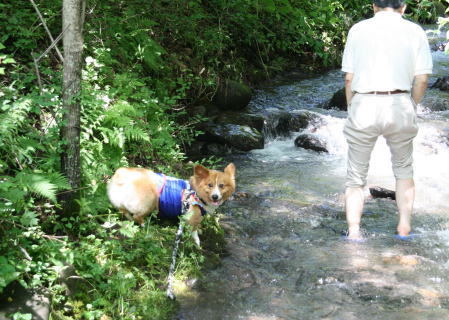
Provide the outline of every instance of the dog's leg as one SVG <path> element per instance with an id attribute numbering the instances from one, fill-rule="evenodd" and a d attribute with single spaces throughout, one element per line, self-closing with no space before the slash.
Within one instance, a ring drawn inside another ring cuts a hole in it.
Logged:
<path id="1" fill-rule="evenodd" d="M 141 227 L 144 227 L 144 219 L 145 215 L 142 215 L 138 216 L 134 216 L 134 221 L 138 223 Z"/>
<path id="2" fill-rule="evenodd" d="M 134 221 L 134 219 L 132 215 L 125 209 L 124 208 L 120 208 L 119 210 L 128 220 L 133 221 Z"/>
<path id="3" fill-rule="evenodd" d="M 169 270 L 168 281 L 167 292 L 166 290 L 167 297 L 173 300 L 177 298 L 175 296 L 173 291 L 172 284 L 174 277 L 174 273 L 176 262 L 177 254 L 179 243 L 181 239 L 184 225 L 182 221 L 180 221 L 178 230 L 176 234 L 175 241 L 174 249 L 172 255 L 172 261 Z"/>
<path id="4" fill-rule="evenodd" d="M 187 222 L 192 228 L 192 236 L 194 240 L 198 247 L 200 247 L 200 240 L 198 234 L 198 230 L 203 218 L 201 214 L 201 210 L 200 209 L 197 205 L 193 205 L 191 209 L 193 211 L 189 218 L 188 218 Z"/>

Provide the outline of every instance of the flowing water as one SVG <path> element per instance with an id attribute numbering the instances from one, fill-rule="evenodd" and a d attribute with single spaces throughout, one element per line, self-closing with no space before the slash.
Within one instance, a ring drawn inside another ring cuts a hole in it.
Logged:
<path id="1" fill-rule="evenodd" d="M 251 320 L 298 319 L 340 319 L 344 320 L 403 319 L 449 319 L 449 110 L 431 111 L 427 107 L 449 98 L 449 94 L 436 89 L 428 90 L 426 97 L 418 111 L 420 130 L 414 145 L 416 196 L 413 224 L 414 238 L 408 242 L 393 238 L 397 222 L 397 210 L 394 200 L 367 198 L 362 223 L 367 241 L 360 243 L 344 241 L 342 234 L 346 227 L 342 201 L 346 166 L 346 144 L 342 133 L 346 112 L 318 108 L 344 85 L 341 71 L 333 71 L 316 78 L 301 80 L 286 80 L 258 91 L 249 107 L 252 112 L 269 115 L 278 111 L 306 110 L 319 114 L 323 122 L 313 133 L 326 141 L 330 153 L 318 153 L 295 147 L 293 142 L 298 133 L 293 132 L 289 137 L 269 139 L 264 149 L 229 158 L 238 168 L 238 191 L 247 193 L 248 197 L 239 197 L 228 203 L 221 221 L 225 229 L 229 256 L 224 258 L 220 267 L 206 272 L 203 278 L 191 282 L 188 290 L 177 292 L 182 309 L 177 319 L 240 319 Z M 395 189 L 388 149 L 384 140 L 380 138 L 373 152 L 367 184 Z M 430 83 L 448 73 L 449 57 L 440 52 L 433 52 L 435 68 Z"/>

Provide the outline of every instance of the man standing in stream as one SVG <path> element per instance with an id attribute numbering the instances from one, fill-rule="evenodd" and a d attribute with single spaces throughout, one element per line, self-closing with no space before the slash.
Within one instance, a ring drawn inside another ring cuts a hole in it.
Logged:
<path id="1" fill-rule="evenodd" d="M 411 218 L 415 194 L 415 187 L 413 177 L 413 140 L 418 131 L 416 115 L 416 107 L 422 99 L 427 87 L 428 75 L 432 73 L 432 59 L 426 34 L 421 27 L 403 18 L 406 7 L 404 0 L 373 0 L 374 17 L 357 23 L 350 29 L 343 56 L 342 69 L 345 73 L 345 90 L 348 107 L 348 116 L 344 129 L 344 134 L 348 144 L 347 178 L 345 196 L 345 206 L 349 240 L 359 240 L 363 239 L 360 229 L 360 224 L 364 202 L 364 191 L 371 153 L 377 139 L 381 135 L 385 138 L 390 149 L 393 172 L 396 180 L 396 200 L 399 213 L 399 222 L 397 228 L 398 237 L 404 239 L 409 236 L 411 229 Z"/>

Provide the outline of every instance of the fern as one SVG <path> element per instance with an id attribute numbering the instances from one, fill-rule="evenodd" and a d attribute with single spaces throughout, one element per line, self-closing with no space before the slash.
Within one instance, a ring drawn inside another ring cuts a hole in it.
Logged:
<path id="1" fill-rule="evenodd" d="M 66 189 L 70 188 L 70 187 L 65 177 L 58 173 L 51 173 L 47 174 L 41 173 L 32 173 L 24 171 L 18 173 L 14 179 L 16 182 L 18 187 L 20 187 L 24 189 L 28 192 L 41 196 L 50 200 L 56 203 L 56 191 L 62 189 Z"/>
<path id="2" fill-rule="evenodd" d="M 2 145 L 7 139 L 12 137 L 14 133 L 18 132 L 19 128 L 23 125 L 31 108 L 32 101 L 29 99 L 24 99 L 16 102 L 11 105 L 6 101 L 3 103 L 2 110 L 6 113 L 0 114 L 0 145 Z"/>

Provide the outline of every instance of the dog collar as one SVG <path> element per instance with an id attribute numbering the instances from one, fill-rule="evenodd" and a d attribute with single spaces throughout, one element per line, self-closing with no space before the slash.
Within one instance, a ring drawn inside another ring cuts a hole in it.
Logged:
<path id="1" fill-rule="evenodd" d="M 184 214 L 187 213 L 190 208 L 190 206 L 195 205 L 197 205 L 200 209 L 202 217 L 203 216 L 207 214 L 207 212 L 205 208 L 206 203 L 202 199 L 198 197 L 195 191 L 191 188 L 190 184 L 189 183 L 188 186 L 185 191 L 183 202 L 182 213 L 180 214 Z"/>

